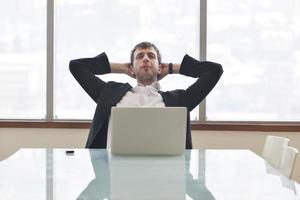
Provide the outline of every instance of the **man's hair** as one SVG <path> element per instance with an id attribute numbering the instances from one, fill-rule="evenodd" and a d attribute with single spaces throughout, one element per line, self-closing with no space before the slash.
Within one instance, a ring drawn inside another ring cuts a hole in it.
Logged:
<path id="1" fill-rule="evenodd" d="M 134 57 L 134 53 L 136 50 L 137 49 L 147 49 L 152 47 L 156 52 L 157 54 L 159 65 L 161 62 L 161 55 L 158 48 L 152 43 L 150 42 L 141 42 L 136 45 L 135 46 L 131 51 L 130 60 L 131 64 L 133 63 Z"/>

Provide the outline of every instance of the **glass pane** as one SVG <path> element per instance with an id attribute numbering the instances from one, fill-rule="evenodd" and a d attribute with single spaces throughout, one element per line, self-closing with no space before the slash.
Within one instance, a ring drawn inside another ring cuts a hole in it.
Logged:
<path id="1" fill-rule="evenodd" d="M 21 118 L 25 119 L 32 118 L 38 119 L 45 118 L 46 106 L 46 19 L 46 1 L 34 0 L 20 1 L 22 0 L 13 0 L 9 1 L 1 1 L 0 6 L 0 94 L 1 103 L 0 118 L 4 119 L 13 118 Z"/>
<path id="2" fill-rule="evenodd" d="M 33 150 L 27 149 L 20 149 L 9 157 L 5 159 L 0 161 L 0 189 L 1 199 L 10 200 L 22 199 L 23 200 L 48 200 L 47 180 L 51 180 L 48 175 L 46 171 L 46 151 L 43 149 L 37 149 Z"/>
<path id="3" fill-rule="evenodd" d="M 98 192 L 103 191 L 101 183 L 97 185 L 97 183 L 92 163 L 92 155 L 97 162 L 97 168 L 108 163 L 103 163 L 104 152 L 100 151 L 89 150 L 81 150 L 77 149 L 74 154 L 68 155 L 64 149 L 53 149 L 53 166 L 50 166 L 48 170 L 52 167 L 53 171 L 53 185 L 54 195 L 55 199 L 60 200 L 90 199 L 94 199 L 105 200 L 99 196 L 101 195 L 94 195 L 93 190 Z M 94 190 L 90 188 L 89 185 L 94 186 Z M 91 189 L 84 192 L 83 192 L 87 188 Z M 84 197 L 80 198 L 81 192 Z M 98 170 L 106 169 L 102 167 Z M 99 152 L 97 153 L 91 153 L 89 152 Z M 102 180 L 106 183 L 106 180 L 100 179 Z"/>
<path id="4" fill-rule="evenodd" d="M 129 62 L 130 52 L 134 45 L 142 41 L 150 41 L 156 44 L 162 53 L 162 57 L 163 62 L 181 62 L 183 56 L 187 53 L 198 59 L 199 51 L 199 1 L 171 0 L 154 0 L 150 2 L 145 0 L 118 0 L 106 1 L 88 0 L 80 0 L 74 1 L 70 0 L 56 1 L 55 14 L 56 27 L 55 38 L 55 113 L 57 118 L 73 118 L 88 119 L 92 118 L 95 108 L 95 104 L 74 79 L 70 73 L 68 68 L 68 64 L 71 59 L 86 57 L 92 57 L 97 55 L 104 51 L 106 52 L 111 62 Z M 194 79 L 172 74 L 161 81 L 162 90 L 185 88 L 189 85 L 194 82 Z M 136 86 L 136 81 L 124 75 L 114 75 L 111 74 L 100 77 L 106 80 L 113 80 L 123 82 L 129 82 L 132 86 Z M 198 116 L 198 112 L 194 112 L 192 119 Z"/>
<path id="5" fill-rule="evenodd" d="M 257 121 L 261 120 L 272 121 L 300 121 L 300 86 L 299 82 L 300 78 L 300 5 L 299 1 L 295 0 L 282 1 L 278 0 L 267 1 L 251 0 L 240 1 L 234 0 L 224 1 L 213 0 L 208 2 L 208 34 L 207 59 L 216 61 L 223 64 L 224 70 L 224 74 L 219 83 L 207 100 L 207 116 L 208 120 L 220 120 Z"/>

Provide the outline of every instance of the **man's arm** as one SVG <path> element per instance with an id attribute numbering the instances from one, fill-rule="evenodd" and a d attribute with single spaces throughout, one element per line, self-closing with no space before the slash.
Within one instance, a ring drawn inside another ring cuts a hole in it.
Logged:
<path id="1" fill-rule="evenodd" d="M 173 73 L 177 73 L 194 78 L 198 78 L 197 81 L 185 90 L 185 94 L 187 98 L 187 106 L 191 112 L 209 93 L 214 87 L 220 78 L 223 72 L 222 66 L 217 63 L 206 61 L 199 61 L 187 55 L 185 55 L 183 59 L 181 64 L 173 64 Z M 167 67 L 167 65 L 164 66 Z"/>
<path id="2" fill-rule="evenodd" d="M 110 73 L 123 73 L 128 75 L 132 77 L 130 70 L 129 63 L 109 63 L 108 57 L 105 53 L 101 53 L 101 54 L 95 57 L 91 58 L 84 58 L 72 60 L 70 61 L 69 68 L 72 74 L 82 87 L 96 103 L 102 90 L 106 83 L 95 75 L 100 75 Z"/>
<path id="3" fill-rule="evenodd" d="M 161 80 L 162 79 L 169 74 L 169 63 L 161 63 L 161 64 L 160 68 L 161 72 L 158 77 L 158 80 Z M 180 68 L 180 64 L 172 64 L 173 66 L 173 71 L 172 73 L 174 74 L 179 73 Z"/>
<path id="4" fill-rule="evenodd" d="M 110 63 L 111 71 L 111 73 L 117 73 L 126 74 L 131 77 L 134 78 L 135 78 L 132 73 L 132 68 L 130 67 L 130 63 Z"/>
<path id="5" fill-rule="evenodd" d="M 223 72 L 223 69 L 221 65 L 217 63 L 206 61 L 199 61 L 187 55 L 186 55 L 183 60 L 180 67 L 180 74 L 193 77 L 198 78 L 196 82 L 188 88 L 187 88 L 186 92 L 188 99 L 188 104 L 191 110 L 195 108 L 210 92 L 215 86 L 216 84 L 219 80 Z"/>
<path id="6" fill-rule="evenodd" d="M 78 82 L 81 86 L 89 95 L 96 103 L 98 99 L 102 90 L 106 83 L 97 77 L 96 75 L 106 74 L 111 72 L 111 71 L 108 59 L 105 53 L 104 52 L 93 58 L 83 58 L 72 60 L 70 61 L 69 66 L 70 71 L 74 77 Z"/>

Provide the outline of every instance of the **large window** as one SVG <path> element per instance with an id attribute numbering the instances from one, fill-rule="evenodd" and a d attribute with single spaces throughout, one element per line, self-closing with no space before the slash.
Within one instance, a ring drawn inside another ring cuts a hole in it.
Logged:
<path id="1" fill-rule="evenodd" d="M 46 25 L 46 0 L 29 0 L 25 1 L 17 0 L 1 1 L 0 4 L 0 88 L 0 118 L 5 119 L 28 119 L 32 118 L 39 119 L 45 118 L 46 112 Z"/>
<path id="2" fill-rule="evenodd" d="M 221 63 L 224 69 L 224 73 L 220 81 L 209 95 L 199 112 L 198 106 L 191 114 L 191 120 L 204 119 L 211 121 L 300 121 L 300 83 L 300 28 L 300 3 L 296 0 L 281 1 L 277 0 L 268 1 L 250 0 L 239 1 L 235 0 L 224 1 L 218 0 L 154 0 L 150 2 L 145 0 L 113 0 L 109 1 L 89 0 L 29 0 L 25 2 L 20 0 L 13 0 L 0 2 L 0 104 L 0 119 L 43 119 L 58 120 L 91 119 L 96 105 L 73 78 L 68 68 L 69 60 L 84 57 L 93 57 L 105 51 L 111 62 L 128 62 L 131 49 L 139 41 L 151 41 L 159 47 L 164 62 L 179 62 L 186 53 L 198 59 L 204 59 Z M 178 75 L 169 75 L 161 81 L 162 90 L 168 90 L 187 87 L 196 80 Z M 108 74 L 100 77 L 106 81 L 115 80 L 136 85 L 136 81 L 124 75 L 116 74 Z M 54 75 L 47 73 L 47 68 L 54 69 Z M 54 20 L 54 24 L 46 23 L 49 18 Z M 52 84 L 53 79 L 54 86 L 46 87 Z M 54 36 L 53 41 L 51 36 L 52 32 Z M 206 23 L 202 22 L 207 17 Z"/>
<path id="3" fill-rule="evenodd" d="M 141 41 L 150 41 L 156 44 L 160 50 L 162 55 L 162 61 L 175 63 L 180 62 L 186 53 L 197 58 L 199 57 L 199 0 L 190 1 L 180 0 L 176 1 L 170 0 L 154 0 L 150 2 L 145 0 L 134 1 L 128 0 L 118 0 L 106 1 L 90 0 L 87 4 L 86 0 L 65 0 L 59 1 L 55 4 L 55 83 L 54 91 L 55 93 L 55 105 L 54 109 L 55 117 L 59 119 L 88 119 L 92 118 L 95 108 L 95 104 L 91 98 L 84 92 L 69 72 L 68 65 L 70 60 L 83 57 L 93 57 L 105 51 L 111 62 L 129 62 L 130 52 L 134 45 Z M 196 80 L 178 75 L 170 75 L 161 81 L 162 90 L 167 90 L 179 88 L 186 88 Z M 136 81 L 125 75 L 108 74 L 100 77 L 105 80 L 117 80 L 123 82 L 129 82 L 132 86 L 136 86 Z M 194 119 L 198 117 L 198 109 L 195 109 L 191 118 Z"/>
<path id="4" fill-rule="evenodd" d="M 218 120 L 223 121 L 300 121 L 300 47 L 300 2 L 296 0 L 283 1 L 279 0 L 266 1 L 252 0 L 239 1 L 233 0 L 226 1 L 216 0 L 209 0 L 207 4 L 207 59 L 216 61 L 223 64 L 225 72 L 218 85 L 207 99 L 207 119 L 214 121 Z"/>

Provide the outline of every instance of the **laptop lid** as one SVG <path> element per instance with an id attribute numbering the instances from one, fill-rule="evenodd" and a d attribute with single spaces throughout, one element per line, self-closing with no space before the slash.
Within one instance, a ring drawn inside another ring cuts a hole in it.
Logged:
<path id="1" fill-rule="evenodd" d="M 111 113 L 111 153 L 119 155 L 180 155 L 184 153 L 186 140 L 186 127 L 187 109 L 184 107 L 113 107 Z"/>

